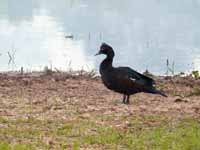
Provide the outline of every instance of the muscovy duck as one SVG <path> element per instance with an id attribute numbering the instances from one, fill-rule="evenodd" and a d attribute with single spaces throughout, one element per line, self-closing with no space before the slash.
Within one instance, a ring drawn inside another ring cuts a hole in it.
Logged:
<path id="1" fill-rule="evenodd" d="M 163 92 L 156 89 L 154 85 L 155 85 L 155 81 L 151 78 L 144 75 L 128 67 L 113 67 L 113 65 L 112 65 L 115 54 L 112 47 L 106 43 L 102 43 L 102 44 L 99 51 L 96 55 L 104 54 L 106 57 L 102 62 L 100 65 L 100 72 L 102 80 L 105 86 L 109 89 L 119 93 L 123 94 L 123 103 L 125 104 L 129 104 L 129 99 L 130 95 L 131 95 L 141 92 L 156 94 L 163 95 L 161 96 L 168 97 Z"/>

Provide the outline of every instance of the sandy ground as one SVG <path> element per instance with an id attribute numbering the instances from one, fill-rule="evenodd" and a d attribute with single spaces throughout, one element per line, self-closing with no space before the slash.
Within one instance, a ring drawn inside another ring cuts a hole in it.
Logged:
<path id="1" fill-rule="evenodd" d="M 122 123 L 116 118 L 123 116 L 146 115 L 144 114 L 153 115 L 162 115 L 174 118 L 179 118 L 187 116 L 198 118 L 200 115 L 200 93 L 199 86 L 200 80 L 196 80 L 191 77 L 156 77 L 157 87 L 165 91 L 168 96 L 167 98 L 157 95 L 142 93 L 132 95 L 130 99 L 130 105 L 122 104 L 122 95 L 111 91 L 105 88 L 99 77 L 92 78 L 90 75 L 70 75 L 62 73 L 56 73 L 52 75 L 33 74 L 25 75 L 18 75 L 0 74 L 0 116 L 11 118 L 25 118 L 34 116 L 35 118 L 40 119 L 44 118 L 49 120 L 62 119 L 71 119 L 77 116 L 85 118 L 91 118 L 95 119 L 96 116 L 107 115 L 107 116 L 115 114 L 115 119 L 109 122 L 114 125 L 119 125 Z"/>

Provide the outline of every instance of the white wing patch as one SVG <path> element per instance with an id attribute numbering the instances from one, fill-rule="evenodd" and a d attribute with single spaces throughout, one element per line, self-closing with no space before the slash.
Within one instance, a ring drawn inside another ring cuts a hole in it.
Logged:
<path id="1" fill-rule="evenodd" d="M 130 78 L 130 80 L 132 80 L 134 82 L 137 80 L 133 78 Z"/>

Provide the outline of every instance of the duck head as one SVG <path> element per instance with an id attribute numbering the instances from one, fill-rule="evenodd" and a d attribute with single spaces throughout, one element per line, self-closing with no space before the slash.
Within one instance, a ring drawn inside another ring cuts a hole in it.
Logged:
<path id="1" fill-rule="evenodd" d="M 115 54 L 114 53 L 113 48 L 109 45 L 105 43 L 102 43 L 100 47 L 100 48 L 99 52 L 94 56 L 102 54 L 107 55 L 107 57 L 113 58 Z"/>

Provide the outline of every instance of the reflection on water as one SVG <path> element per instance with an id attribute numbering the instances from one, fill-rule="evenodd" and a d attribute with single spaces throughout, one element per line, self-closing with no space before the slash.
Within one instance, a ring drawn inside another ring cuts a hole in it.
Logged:
<path id="1" fill-rule="evenodd" d="M 94 55 L 98 50 L 99 45 L 104 41 L 110 43 L 116 51 L 116 57 L 113 65 L 128 65 L 140 71 L 147 69 L 155 73 L 162 74 L 166 73 L 166 59 L 175 62 L 175 71 L 177 72 L 190 70 L 195 68 L 200 70 L 200 32 L 199 28 L 200 24 L 200 0 L 195 0 L 191 1 L 185 0 L 164 1 L 154 0 L 139 0 L 125 0 L 122 5 L 120 0 L 101 1 L 85 0 L 60 0 L 59 2 L 54 0 L 23 0 L 19 1 L 11 0 L 0 0 L 0 47 L 0 70 L 6 70 L 14 68 L 18 69 L 22 66 L 30 70 L 41 69 L 47 65 L 51 65 L 56 68 L 65 70 L 71 68 L 75 70 L 84 68 L 85 70 L 96 69 L 103 58 L 101 57 L 94 58 Z M 7 53 L 12 51 L 16 49 L 15 62 L 15 66 L 8 65 L 9 58 Z M 73 38 L 64 38 L 68 35 L 73 35 Z"/>
<path id="2" fill-rule="evenodd" d="M 94 64 L 91 60 L 87 59 L 86 55 L 84 52 L 84 44 L 83 40 L 79 39 L 75 40 L 66 39 L 64 30 L 61 22 L 57 21 L 54 17 L 49 14 L 49 10 L 43 8 L 37 9 L 35 14 L 33 10 L 31 11 L 32 2 L 23 4 L 25 8 L 25 11 L 21 5 L 17 8 L 19 4 L 14 5 L 13 3 L 8 1 L 9 9 L 7 13 L 8 17 L 1 18 L 0 22 L 0 26 L 1 48 L 2 57 L 0 66 L 2 70 L 8 70 L 11 66 L 7 65 L 9 56 L 7 54 L 8 50 L 11 54 L 12 49 L 16 49 L 16 56 L 15 67 L 18 68 L 22 66 L 29 69 L 34 70 L 42 69 L 42 66 L 51 64 L 53 68 L 65 70 L 71 68 L 75 70 L 84 68 L 86 70 L 94 68 Z M 26 5 L 30 5 L 29 9 L 27 9 Z"/>

